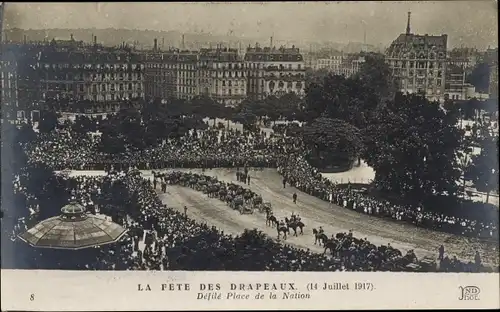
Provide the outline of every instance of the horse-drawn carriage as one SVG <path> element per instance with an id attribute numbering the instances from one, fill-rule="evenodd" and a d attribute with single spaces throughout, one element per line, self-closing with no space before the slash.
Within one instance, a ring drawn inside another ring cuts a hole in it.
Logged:
<path id="1" fill-rule="evenodd" d="M 233 209 L 240 209 L 240 207 L 244 205 L 244 200 L 243 196 L 238 196 L 234 198 L 233 199 L 230 204 L 230 207 Z"/>
<path id="2" fill-rule="evenodd" d="M 261 196 L 260 195 L 258 196 L 253 198 L 252 205 L 253 203 L 253 208 L 258 209 L 260 210 L 258 211 L 262 211 L 263 200 Z"/>
<path id="3" fill-rule="evenodd" d="M 253 214 L 253 210 L 254 210 L 252 206 L 248 204 L 244 204 L 240 206 L 239 207 L 240 214 Z"/>

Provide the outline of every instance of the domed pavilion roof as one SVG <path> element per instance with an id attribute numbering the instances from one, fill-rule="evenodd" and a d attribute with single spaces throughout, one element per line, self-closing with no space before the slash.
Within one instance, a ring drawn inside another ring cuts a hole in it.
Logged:
<path id="1" fill-rule="evenodd" d="M 35 226 L 18 237 L 34 247 L 61 249 L 82 249 L 95 246 L 109 244 L 117 241 L 126 233 L 126 229 L 102 216 L 87 214 L 83 206 L 73 201 L 61 209 L 61 215 L 49 218 L 40 222 Z"/>

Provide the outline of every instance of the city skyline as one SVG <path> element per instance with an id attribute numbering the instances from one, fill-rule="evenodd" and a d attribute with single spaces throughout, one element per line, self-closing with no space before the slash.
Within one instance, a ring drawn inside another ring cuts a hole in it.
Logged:
<path id="1" fill-rule="evenodd" d="M 348 2 L 306 3 L 295 2 L 273 3 L 94 3 L 9 3 L 5 11 L 5 28 L 40 29 L 63 28 L 105 28 L 142 29 L 218 35 L 227 35 L 231 30 L 234 37 L 262 39 L 272 36 L 280 40 L 291 40 L 305 42 L 363 42 L 366 32 L 366 44 L 387 45 L 399 34 L 405 32 L 407 11 L 412 11 L 411 28 L 412 33 L 435 35 L 448 34 L 449 47 L 474 46 L 480 49 L 498 46 L 497 33 L 497 14 L 495 1 L 454 1 L 452 6 L 449 1 L 438 2 Z"/>

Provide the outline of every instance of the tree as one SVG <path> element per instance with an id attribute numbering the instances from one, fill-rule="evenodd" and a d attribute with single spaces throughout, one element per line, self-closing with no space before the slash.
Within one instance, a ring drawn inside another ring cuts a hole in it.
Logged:
<path id="1" fill-rule="evenodd" d="M 487 93 L 489 88 L 490 70 L 490 66 L 486 62 L 477 63 L 470 75 L 466 76 L 466 82 L 471 83 L 476 89 L 476 91 L 483 93 Z"/>
<path id="2" fill-rule="evenodd" d="M 467 175 L 474 185 L 477 190 L 487 194 L 486 201 L 488 204 L 491 191 L 498 189 L 498 150 L 499 144 L 498 137 L 488 137 L 481 140 L 481 150 L 480 154 L 472 156 L 472 163 L 468 170 Z"/>
<path id="3" fill-rule="evenodd" d="M 360 155 L 363 145 L 360 130 L 342 120 L 322 117 L 317 119 L 312 123 L 305 126 L 302 132 L 302 138 L 305 145 L 310 151 L 310 159 L 324 166 L 330 163 L 339 164 L 351 163 L 354 159 Z"/>
<path id="4" fill-rule="evenodd" d="M 262 120 L 262 118 L 268 116 L 268 114 L 269 110 L 273 108 L 272 107 L 267 105 L 267 102 L 262 100 L 256 100 L 247 98 L 242 101 L 242 102 L 237 108 L 235 112 L 237 114 L 242 111 L 251 111 Z"/>
<path id="5" fill-rule="evenodd" d="M 456 128 L 457 118 L 456 114 L 449 114 L 440 108 L 439 103 L 431 103 L 423 97 L 416 95 L 404 95 L 398 94 L 394 100 L 387 103 L 384 107 L 380 107 L 370 125 L 364 130 L 365 146 L 362 158 L 376 171 L 375 183 L 380 189 L 417 201 L 425 200 L 436 195 L 456 195 L 458 190 L 457 182 L 460 176 L 459 166 L 457 162 L 457 154 L 460 150 L 463 130 Z"/>
<path id="6" fill-rule="evenodd" d="M 312 83 L 321 84 L 326 76 L 330 74 L 329 73 L 327 69 L 322 69 L 316 70 L 308 68 L 307 68 L 305 72 L 305 77 L 306 87 Z"/>
<path id="7" fill-rule="evenodd" d="M 42 133 L 48 133 L 52 131 L 57 127 L 58 123 L 58 118 L 57 114 L 55 110 L 42 110 L 40 113 L 40 119 L 38 125 L 38 130 Z"/>
<path id="8" fill-rule="evenodd" d="M 365 88 L 370 96 L 376 97 L 376 102 L 379 102 L 387 100 L 393 100 L 395 95 L 399 88 L 397 81 L 393 77 L 391 69 L 385 61 L 384 55 L 377 53 L 369 53 L 364 55 L 365 61 L 362 65 L 360 70 L 354 77 L 354 79 L 359 79 L 362 85 L 362 88 Z"/>
<path id="9" fill-rule="evenodd" d="M 217 119 L 223 115 L 223 105 L 217 102 L 211 98 L 204 95 L 194 97 L 191 101 L 192 113 L 199 116 L 204 117 L 208 117 L 214 120 L 214 126 Z"/>
<path id="10" fill-rule="evenodd" d="M 278 105 L 276 109 L 279 115 L 287 120 L 291 121 L 295 119 L 299 114 L 300 109 L 301 111 L 302 102 L 300 98 L 294 92 L 290 92 L 278 98 Z"/>
<path id="11" fill-rule="evenodd" d="M 33 131 L 33 126 L 29 121 L 28 123 L 21 125 L 21 126 L 17 132 L 17 142 L 22 143 L 26 143 L 31 142 L 36 139 L 36 134 L 34 130 Z"/>
<path id="12" fill-rule="evenodd" d="M 240 123 L 243 125 L 243 129 L 246 130 L 255 130 L 255 124 L 257 120 L 257 117 L 252 111 L 246 110 L 240 112 L 233 117 L 233 121 L 236 122 Z"/>

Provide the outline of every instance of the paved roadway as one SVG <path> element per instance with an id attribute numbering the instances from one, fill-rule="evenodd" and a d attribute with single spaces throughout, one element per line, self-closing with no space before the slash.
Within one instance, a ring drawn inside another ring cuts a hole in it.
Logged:
<path id="1" fill-rule="evenodd" d="M 303 236 L 295 237 L 290 236 L 284 243 L 297 247 L 309 249 L 313 251 L 322 252 L 321 248 L 314 245 L 313 228 L 323 227 L 327 235 L 353 230 L 356 237 L 366 238 L 376 245 L 390 244 L 404 253 L 408 250 L 413 249 L 419 258 L 426 256 L 436 257 L 439 246 L 443 243 L 449 256 L 455 255 L 462 260 L 473 260 L 475 250 L 479 250 L 485 263 L 498 265 L 498 245 L 482 243 L 474 239 L 428 230 L 404 223 L 373 217 L 336 206 L 301 192 L 293 187 L 282 188 L 282 179 L 275 169 L 265 169 L 261 171 L 250 171 L 251 181 L 250 186 L 246 186 L 262 196 L 264 201 L 272 203 L 274 213 L 279 218 L 290 216 L 292 212 L 298 213 L 306 225 Z M 185 204 L 188 208 L 188 215 L 196 220 L 217 226 L 227 233 L 240 234 L 245 228 L 250 229 L 256 228 L 275 238 L 277 231 L 265 226 L 265 216 L 257 211 L 250 215 L 240 215 L 239 211 L 234 211 L 217 199 L 211 199 L 201 193 L 188 188 L 177 186 L 168 186 L 166 194 L 159 194 L 164 203 L 182 212 Z M 238 183 L 235 179 L 235 169 L 215 169 L 205 171 L 205 175 L 216 176 L 219 180 Z M 104 172 L 87 171 L 85 172 L 73 172 L 73 174 L 100 175 Z M 297 205 L 292 203 L 292 195 L 295 191 L 298 195 Z M 143 171 L 143 177 L 151 177 L 151 171 Z M 195 169 L 189 170 L 177 169 L 201 173 L 201 169 Z"/>

